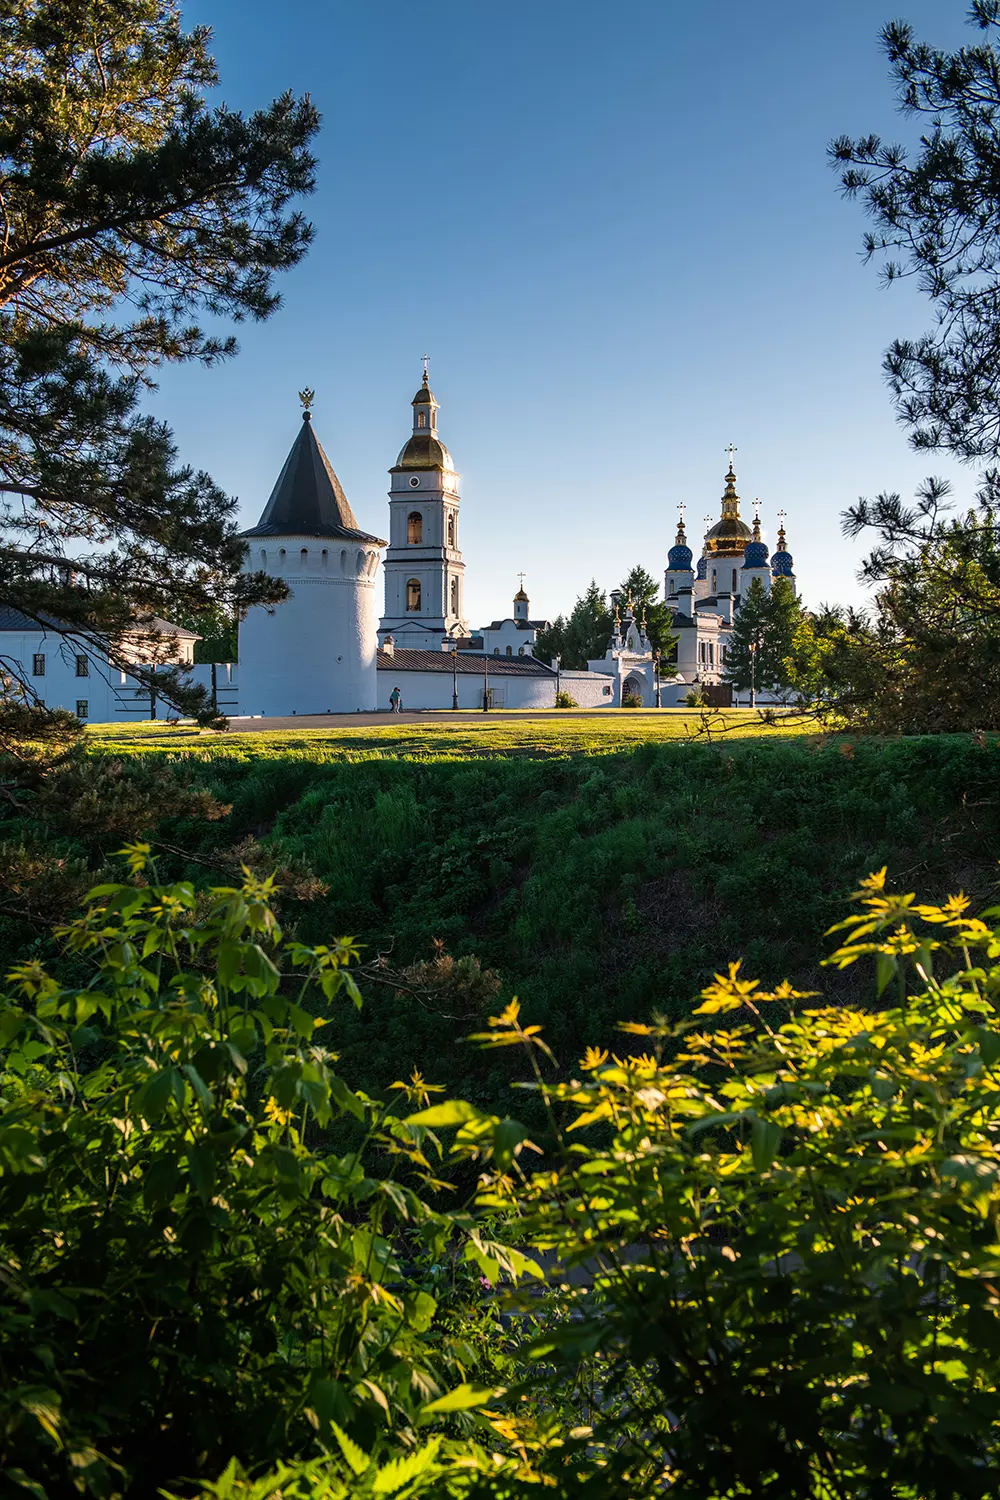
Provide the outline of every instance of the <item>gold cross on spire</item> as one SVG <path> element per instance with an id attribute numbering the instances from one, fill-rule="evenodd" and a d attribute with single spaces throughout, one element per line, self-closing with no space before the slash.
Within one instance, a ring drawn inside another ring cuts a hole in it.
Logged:
<path id="1" fill-rule="evenodd" d="M 787 513 L 784 509 L 778 511 L 777 516 L 782 527 L 783 527 L 787 514 Z"/>
<path id="2" fill-rule="evenodd" d="M 731 442 L 725 451 L 729 453 L 730 467 L 731 471 L 734 467 L 734 455 L 739 449 Z"/>
<path id="3" fill-rule="evenodd" d="M 523 592 L 523 585 L 525 576 L 524 572 L 520 572 L 517 576 L 518 576 L 521 589 Z"/>
<path id="4" fill-rule="evenodd" d="M 424 383 L 427 383 L 429 378 L 429 366 L 430 356 L 425 354 L 422 358 Z"/>

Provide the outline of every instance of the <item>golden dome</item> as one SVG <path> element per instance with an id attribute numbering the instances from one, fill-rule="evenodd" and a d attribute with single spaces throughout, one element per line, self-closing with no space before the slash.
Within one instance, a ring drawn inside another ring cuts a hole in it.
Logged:
<path id="1" fill-rule="evenodd" d="M 453 470 L 453 463 L 449 452 L 446 447 L 434 433 L 422 432 L 412 435 L 400 452 L 394 469 L 418 470 L 429 470 L 436 469 Z"/>
<path id="2" fill-rule="evenodd" d="M 722 518 L 708 530 L 705 536 L 705 554 L 709 556 L 742 556 L 748 541 L 752 539 L 751 528 L 739 517 L 739 498 L 736 488 L 736 476 L 731 463 L 726 478 L 726 485 L 722 500 Z"/>

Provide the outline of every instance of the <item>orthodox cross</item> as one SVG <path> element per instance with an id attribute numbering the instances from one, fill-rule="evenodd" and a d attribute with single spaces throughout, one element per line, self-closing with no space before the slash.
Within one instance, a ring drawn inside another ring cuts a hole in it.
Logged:
<path id="1" fill-rule="evenodd" d="M 683 524 L 685 512 L 687 507 L 685 502 L 680 502 L 678 506 L 679 515 L 681 524 Z"/>
<path id="2" fill-rule="evenodd" d="M 426 355 L 422 356 L 423 368 L 423 372 L 425 383 L 428 379 L 429 373 L 429 364 L 430 356 Z"/>
<path id="3" fill-rule="evenodd" d="M 785 510 L 779 510 L 777 514 L 779 521 L 779 523 L 783 530 L 784 523 L 787 513 Z"/>
<path id="4" fill-rule="evenodd" d="M 755 519 L 759 521 L 760 517 L 760 509 L 761 503 L 759 498 L 755 497 L 753 504 L 754 504 Z"/>
<path id="5" fill-rule="evenodd" d="M 734 455 L 739 449 L 731 442 L 728 446 L 727 451 L 729 455 L 730 463 L 730 468 L 732 469 L 734 465 Z"/>
<path id="6" fill-rule="evenodd" d="M 523 582 L 526 575 L 521 571 L 517 576 L 518 576 L 522 591 L 523 589 Z"/>

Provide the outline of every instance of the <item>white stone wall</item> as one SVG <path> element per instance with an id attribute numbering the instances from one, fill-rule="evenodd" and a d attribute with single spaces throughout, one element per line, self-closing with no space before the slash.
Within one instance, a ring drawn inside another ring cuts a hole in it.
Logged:
<path id="1" fill-rule="evenodd" d="M 449 672 L 403 671 L 381 666 L 377 673 L 379 709 L 389 708 L 389 697 L 394 687 L 399 687 L 402 697 L 402 710 L 452 709 L 454 676 Z M 491 674 L 489 680 L 492 707 L 513 709 L 554 707 L 556 677 L 522 677 Z M 463 709 L 482 709 L 485 686 L 485 674 L 458 673 L 459 707 Z"/>
<path id="2" fill-rule="evenodd" d="M 239 713 L 252 716 L 365 711 L 376 708 L 377 613 L 375 592 L 380 552 L 374 543 L 299 537 L 265 538 L 251 538 L 244 566 L 247 571 L 263 571 L 286 580 L 291 595 L 270 613 L 262 607 L 252 609 L 240 626 Z"/>
<path id="3" fill-rule="evenodd" d="M 150 691 L 127 672 L 110 664 L 105 653 L 66 640 L 55 633 L 39 630 L 0 632 L 0 668 L 18 668 L 45 707 L 76 713 L 87 723 L 102 723 L 149 719 L 151 710 Z M 222 713 L 235 712 L 235 694 L 231 682 L 235 669 L 222 664 L 216 671 L 218 703 Z M 211 666 L 196 666 L 191 669 L 189 681 L 211 687 Z M 161 700 L 156 706 L 157 717 L 166 717 L 176 711 Z M 44 671 L 35 673 L 35 656 L 44 658 Z M 86 657 L 85 674 L 80 675 L 76 658 Z"/>

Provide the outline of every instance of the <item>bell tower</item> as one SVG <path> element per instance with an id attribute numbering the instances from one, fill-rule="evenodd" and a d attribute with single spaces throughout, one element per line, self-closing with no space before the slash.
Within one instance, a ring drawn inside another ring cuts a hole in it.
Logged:
<path id="1" fill-rule="evenodd" d="M 450 650 L 454 641 L 470 635 L 464 612 L 464 565 L 459 545 L 459 505 L 458 479 L 450 453 L 437 434 L 438 403 L 430 389 L 426 361 L 422 384 L 412 401 L 413 429 L 390 472 L 390 539 L 384 562 L 385 608 L 379 627 L 380 643 L 391 633 L 397 648 Z"/>

